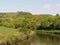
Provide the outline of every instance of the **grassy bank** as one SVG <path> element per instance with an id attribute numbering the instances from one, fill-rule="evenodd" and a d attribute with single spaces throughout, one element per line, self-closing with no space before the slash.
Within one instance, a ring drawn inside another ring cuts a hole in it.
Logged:
<path id="1" fill-rule="evenodd" d="M 22 32 L 20 32 L 16 29 L 3 27 L 1 25 L 0 30 L 0 44 L 4 44 L 3 45 L 7 44 L 7 45 L 11 44 L 15 44 L 20 41 L 22 41 L 27 38 L 27 35 L 25 34 Z M 28 37 L 29 36 L 33 35 L 34 31 L 30 31 L 32 32 L 28 34 Z"/>
<path id="2" fill-rule="evenodd" d="M 60 30 L 37 30 L 37 32 L 36 30 L 37 34 L 41 34 L 53 36 L 60 37 Z"/>

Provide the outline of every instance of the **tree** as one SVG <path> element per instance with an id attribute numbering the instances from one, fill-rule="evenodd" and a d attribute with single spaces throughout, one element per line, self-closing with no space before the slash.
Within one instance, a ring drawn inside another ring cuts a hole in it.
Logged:
<path id="1" fill-rule="evenodd" d="M 3 18 L 1 24 L 3 26 L 11 28 L 10 27 L 12 28 L 13 27 L 12 20 L 8 18 Z"/>
<path id="2" fill-rule="evenodd" d="M 25 12 L 21 11 L 20 13 L 18 10 L 17 15 L 17 17 L 19 17 L 27 15 L 33 15 L 29 12 Z"/>
<path id="3" fill-rule="evenodd" d="M 54 28 L 56 29 L 60 29 L 60 16 L 56 17 L 56 18 L 54 22 Z"/>
<path id="4" fill-rule="evenodd" d="M 58 12 L 56 15 L 57 16 L 59 16 Z"/>

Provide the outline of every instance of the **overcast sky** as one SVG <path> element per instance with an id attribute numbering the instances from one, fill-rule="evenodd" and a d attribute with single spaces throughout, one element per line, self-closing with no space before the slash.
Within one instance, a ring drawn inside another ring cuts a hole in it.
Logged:
<path id="1" fill-rule="evenodd" d="M 40 14 L 38 13 L 43 14 L 49 13 L 47 14 L 53 14 L 60 13 L 60 0 L 0 0 L 0 12 L 9 12 L 13 11 L 11 12 L 20 11 L 25 11 L 30 12 L 34 14 L 38 14 L 36 13 Z"/>

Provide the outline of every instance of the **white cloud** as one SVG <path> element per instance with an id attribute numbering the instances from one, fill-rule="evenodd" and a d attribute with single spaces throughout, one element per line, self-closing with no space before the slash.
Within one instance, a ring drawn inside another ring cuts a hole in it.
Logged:
<path id="1" fill-rule="evenodd" d="M 45 9 L 48 9 L 52 6 L 50 4 L 46 4 L 42 7 Z"/>
<path id="2" fill-rule="evenodd" d="M 56 7 L 60 7 L 60 4 L 56 4 Z"/>

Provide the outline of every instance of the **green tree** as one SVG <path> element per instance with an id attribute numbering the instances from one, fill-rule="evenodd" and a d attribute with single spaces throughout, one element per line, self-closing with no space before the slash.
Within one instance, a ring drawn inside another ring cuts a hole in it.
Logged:
<path id="1" fill-rule="evenodd" d="M 58 12 L 56 15 L 57 16 L 59 16 Z"/>
<path id="2" fill-rule="evenodd" d="M 17 17 L 19 17 L 27 15 L 33 15 L 29 12 L 25 12 L 21 11 L 20 13 L 18 10 L 17 15 Z"/>

